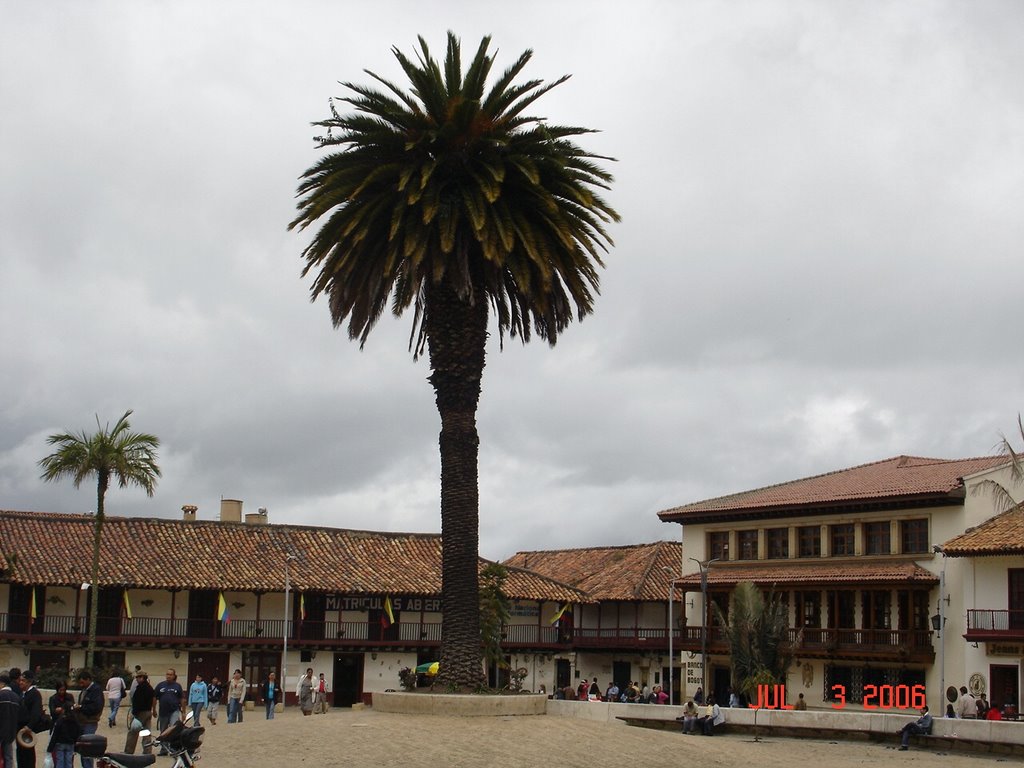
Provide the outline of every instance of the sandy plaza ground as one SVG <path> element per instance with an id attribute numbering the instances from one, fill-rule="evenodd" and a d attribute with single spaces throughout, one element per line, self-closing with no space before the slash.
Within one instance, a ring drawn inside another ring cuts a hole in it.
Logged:
<path id="1" fill-rule="evenodd" d="M 893 763 L 950 768 L 994 766 L 998 763 L 1024 765 L 1022 758 L 913 748 L 907 752 L 895 751 L 899 739 L 894 733 L 891 744 L 851 741 L 803 740 L 772 737 L 756 742 L 747 734 L 725 734 L 711 738 L 555 716 L 475 718 L 394 714 L 338 709 L 323 715 L 303 717 L 296 707 L 267 722 L 261 708 L 245 714 L 244 723 L 228 725 L 222 711 L 217 727 L 207 727 L 199 768 L 248 768 L 272 765 L 322 767 L 353 765 L 398 766 L 405 768 L 448 766 L 504 766 L 522 768 L 551 765 L 559 768 L 632 765 L 647 768 L 691 766 L 763 766 L 767 768 L 836 768 Z M 157 768 L 168 768 L 168 758 L 158 758 Z M 124 729 L 100 730 L 111 736 Z"/>

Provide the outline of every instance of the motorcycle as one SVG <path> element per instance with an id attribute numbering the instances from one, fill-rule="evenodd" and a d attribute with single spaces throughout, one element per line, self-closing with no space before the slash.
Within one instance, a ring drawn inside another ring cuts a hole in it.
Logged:
<path id="1" fill-rule="evenodd" d="M 200 759 L 200 748 L 205 730 L 203 726 L 191 726 L 192 714 L 190 711 L 186 718 L 178 721 L 162 731 L 151 743 L 152 748 L 168 753 L 175 760 L 170 768 L 193 768 L 194 763 Z M 145 768 L 156 761 L 156 754 L 145 754 L 137 755 L 115 752 L 107 752 L 107 737 L 101 734 L 81 735 L 75 745 L 75 752 L 81 756 L 94 758 L 96 768 Z M 142 730 L 139 734 L 140 739 L 144 745 L 152 734 L 150 730 Z"/>
<path id="2" fill-rule="evenodd" d="M 170 768 L 190 768 L 201 758 L 200 749 L 205 731 L 205 727 L 190 725 L 194 716 L 189 712 L 183 720 L 179 720 L 162 731 L 153 741 L 153 747 L 170 755 L 175 760 Z M 125 768 L 136 768 L 133 766 L 125 766 Z"/>
<path id="3" fill-rule="evenodd" d="M 121 752 L 107 752 L 107 737 L 101 734 L 86 734 L 79 737 L 75 744 L 74 751 L 81 756 L 94 759 L 96 768 L 144 768 L 155 763 L 156 756 L 152 754 L 135 755 Z M 144 730 L 139 734 L 144 738 L 150 735 L 149 731 Z"/>

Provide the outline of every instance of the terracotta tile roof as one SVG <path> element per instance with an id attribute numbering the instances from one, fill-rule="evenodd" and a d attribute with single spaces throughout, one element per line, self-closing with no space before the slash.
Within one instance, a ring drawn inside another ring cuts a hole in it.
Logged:
<path id="1" fill-rule="evenodd" d="M 929 499 L 937 503 L 956 503 L 963 496 L 962 477 L 1008 462 L 1004 456 L 950 460 L 904 456 L 899 456 L 885 460 L 762 488 L 697 502 L 665 510 L 657 514 L 663 521 L 688 523 L 707 522 L 752 513 L 789 512 L 796 513 L 846 505 L 872 503 L 905 503 L 914 499 Z"/>
<path id="2" fill-rule="evenodd" d="M 386 533 L 321 527 L 114 517 L 106 517 L 99 564 L 106 583 L 139 588 L 219 589 L 237 591 L 283 591 L 283 559 L 288 552 L 298 556 L 288 569 L 292 588 L 298 591 L 338 592 L 352 594 L 440 595 L 441 540 L 438 534 Z M 77 585 L 90 580 L 93 517 L 50 513 L 0 511 L 0 554 L 11 570 L 5 577 L 22 584 Z M 512 570 L 505 585 L 509 598 L 563 602 L 590 602 L 587 596 L 576 589 L 528 571 Z M 481 569 L 489 562 L 481 558 Z"/>
<path id="3" fill-rule="evenodd" d="M 798 564 L 785 563 L 773 565 L 761 562 L 739 565 L 715 565 L 708 572 L 708 586 L 732 586 L 740 582 L 747 581 L 766 586 L 777 585 L 791 587 L 806 585 L 820 588 L 838 584 L 849 585 L 934 585 L 940 581 L 937 576 L 913 562 L 849 562 Z M 700 573 L 696 572 L 686 575 L 677 581 L 677 589 L 700 590 Z"/>
<path id="4" fill-rule="evenodd" d="M 670 573 L 678 573 L 681 561 L 681 543 L 661 541 L 655 543 L 626 546 L 519 552 L 506 560 L 505 564 L 526 568 L 583 590 L 596 600 L 661 601 L 666 600 Z"/>
<path id="5" fill-rule="evenodd" d="M 947 556 L 958 557 L 1016 555 L 1024 554 L 1024 503 L 996 516 L 950 540 L 943 545 L 943 551 Z"/>

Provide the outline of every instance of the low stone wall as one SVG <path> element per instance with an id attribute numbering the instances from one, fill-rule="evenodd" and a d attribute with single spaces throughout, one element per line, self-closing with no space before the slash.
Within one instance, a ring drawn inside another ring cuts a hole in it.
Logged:
<path id="1" fill-rule="evenodd" d="M 375 691 L 372 695 L 372 704 L 375 711 L 408 714 L 439 714 L 453 716 L 520 716 L 545 714 L 548 701 L 544 694 L 496 695 L 468 695 L 390 692 L 380 693 Z"/>
<path id="2" fill-rule="evenodd" d="M 753 732 L 755 727 L 783 735 L 802 732 L 808 735 L 818 732 L 840 737 L 845 732 L 849 737 L 896 742 L 896 732 L 906 723 L 915 721 L 919 715 L 889 711 L 869 712 L 833 710 L 765 710 L 722 708 L 728 725 Z M 942 739 L 942 746 L 953 748 L 960 742 L 969 749 L 984 749 L 988 746 L 1015 753 L 1024 752 L 1024 721 L 1016 722 L 935 718 L 931 737 Z M 625 724 L 621 718 L 642 718 L 649 721 L 661 721 L 668 728 L 679 727 L 674 718 L 682 717 L 682 706 L 672 706 L 548 700 L 548 715 L 581 718 L 591 720 Z M 923 737 L 922 743 L 927 743 L 929 737 Z"/>

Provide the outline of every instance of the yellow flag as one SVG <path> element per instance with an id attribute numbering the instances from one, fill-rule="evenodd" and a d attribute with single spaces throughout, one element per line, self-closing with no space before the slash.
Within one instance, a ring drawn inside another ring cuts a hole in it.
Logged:
<path id="1" fill-rule="evenodd" d="M 123 601 L 125 612 L 126 618 L 130 620 L 133 618 L 131 606 L 127 589 L 123 593 Z"/>

